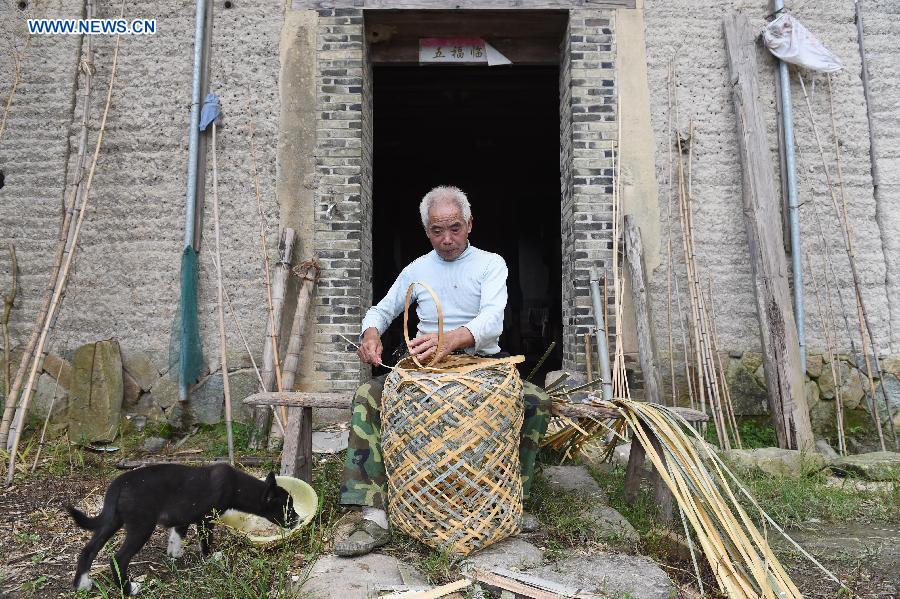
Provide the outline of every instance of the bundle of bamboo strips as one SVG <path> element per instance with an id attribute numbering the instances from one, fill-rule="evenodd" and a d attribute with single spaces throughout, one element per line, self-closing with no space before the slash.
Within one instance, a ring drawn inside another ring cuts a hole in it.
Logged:
<path id="1" fill-rule="evenodd" d="M 695 136 L 693 119 L 689 121 L 687 136 L 681 131 L 677 84 L 677 72 L 672 62 L 670 82 L 672 89 L 675 126 L 675 155 L 677 175 L 677 197 L 681 230 L 682 250 L 687 280 L 687 289 L 690 306 L 689 320 L 695 365 L 694 372 L 696 379 L 692 381 L 687 356 L 685 352 L 685 370 L 691 396 L 695 390 L 699 400 L 699 410 L 707 412 L 707 399 L 716 429 L 719 446 L 724 449 L 730 449 L 733 444 L 740 448 L 741 443 L 720 355 L 712 303 L 712 295 L 704 290 L 694 244 L 693 190 L 692 186 L 693 152 Z M 686 149 L 687 153 L 686 166 L 684 155 Z"/>
<path id="2" fill-rule="evenodd" d="M 618 431 L 628 429 L 646 450 L 646 454 L 673 495 L 680 509 L 687 537 L 691 538 L 691 532 L 702 550 L 722 591 L 730 597 L 777 598 L 802 596 L 770 548 L 765 534 L 758 530 L 738 499 L 739 494 L 744 496 L 758 513 L 762 520 L 783 535 L 830 578 L 843 586 L 835 576 L 824 568 L 790 539 L 753 499 L 721 460 L 680 416 L 663 406 L 622 399 L 598 404 L 616 408 L 622 417 L 615 426 Z M 659 441 L 659 446 L 651 442 L 651 435 Z M 689 547 L 694 558 L 693 543 Z"/>

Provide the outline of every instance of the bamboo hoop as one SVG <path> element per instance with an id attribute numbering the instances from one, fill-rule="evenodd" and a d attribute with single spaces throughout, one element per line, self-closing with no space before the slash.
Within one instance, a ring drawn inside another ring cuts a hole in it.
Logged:
<path id="1" fill-rule="evenodd" d="M 404 339 L 407 347 L 409 347 L 411 341 L 408 330 L 408 315 L 412 293 L 415 285 L 420 285 L 430 294 L 435 304 L 438 319 L 437 344 L 432 357 L 428 364 L 429 367 L 435 365 L 438 356 L 444 344 L 443 317 L 441 305 L 439 298 L 430 286 L 423 282 L 413 282 L 408 287 L 404 303 L 403 330 Z M 410 355 L 412 360 L 419 369 L 424 367 L 415 355 Z"/>
<path id="2" fill-rule="evenodd" d="M 106 101 L 93 156 L 90 170 L 85 188 L 84 198 L 75 228 L 73 237 L 72 250 L 66 258 L 63 268 L 62 284 L 57 284 L 49 307 L 47 316 L 36 347 L 35 357 L 29 378 L 23 393 L 20 410 L 23 416 L 27 413 L 28 404 L 39 364 L 42 362 L 43 349 L 55 311 L 59 305 L 61 295 L 77 250 L 77 244 L 86 212 L 89 198 L 89 193 L 95 172 L 108 115 L 115 80 L 121 36 L 117 34 L 114 48 L 110 79 Z M 12 482 L 15 472 L 15 465 L 17 450 L 23 428 L 20 424 L 16 429 L 11 449 L 6 481 L 8 485 Z M 120 17 L 124 13 L 120 10 Z"/>

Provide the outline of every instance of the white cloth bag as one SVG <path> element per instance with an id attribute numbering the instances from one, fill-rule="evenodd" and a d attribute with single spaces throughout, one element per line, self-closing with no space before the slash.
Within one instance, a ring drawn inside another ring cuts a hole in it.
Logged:
<path id="1" fill-rule="evenodd" d="M 771 53 L 783 61 L 816 71 L 829 73 L 838 71 L 843 67 L 837 57 L 824 47 L 820 41 L 798 20 L 790 14 L 784 13 L 762 29 L 761 33 L 765 44 Z"/>

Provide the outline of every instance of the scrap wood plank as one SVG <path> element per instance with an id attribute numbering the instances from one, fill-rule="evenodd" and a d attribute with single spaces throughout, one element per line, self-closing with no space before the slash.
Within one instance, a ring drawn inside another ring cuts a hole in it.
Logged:
<path id="1" fill-rule="evenodd" d="M 599 596 L 582 593 L 577 589 L 571 589 L 540 578 L 529 576 L 529 583 L 523 582 L 500 573 L 503 569 L 498 569 L 490 571 L 479 568 L 474 568 L 473 573 L 475 581 L 484 585 L 510 591 L 519 595 L 533 599 L 557 599 L 564 597 L 571 599 L 592 599 Z M 561 593 L 557 591 L 550 591 L 535 586 L 531 583 L 538 583 L 542 586 L 550 585 L 550 587 L 565 588 L 568 594 Z"/>
<path id="2" fill-rule="evenodd" d="M 412 590 L 393 594 L 381 597 L 380 599 L 436 599 L 457 591 L 464 589 L 472 584 L 472 580 L 465 578 L 454 582 L 439 586 L 429 590 Z"/>

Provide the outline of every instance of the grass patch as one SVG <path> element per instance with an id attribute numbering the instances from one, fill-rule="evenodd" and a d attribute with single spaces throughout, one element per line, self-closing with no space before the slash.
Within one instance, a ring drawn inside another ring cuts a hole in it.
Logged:
<path id="1" fill-rule="evenodd" d="M 838 487 L 828 486 L 826 474 L 820 472 L 799 479 L 772 476 L 757 472 L 752 472 L 741 477 L 747 490 L 776 522 L 783 526 L 795 527 L 814 518 L 826 522 L 842 523 L 847 522 L 900 522 L 900 513 L 895 509 L 900 503 L 900 485 L 893 485 L 892 490 L 874 491 L 859 491 L 850 486 Z M 755 508 L 745 502 L 749 514 L 753 517 L 758 516 Z"/>

